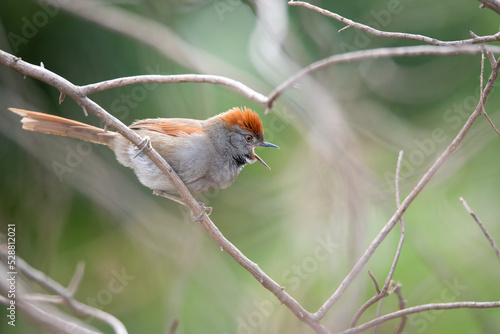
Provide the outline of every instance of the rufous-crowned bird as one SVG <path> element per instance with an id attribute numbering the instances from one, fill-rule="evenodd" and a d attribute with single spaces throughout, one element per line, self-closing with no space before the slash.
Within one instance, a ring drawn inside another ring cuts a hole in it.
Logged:
<path id="1" fill-rule="evenodd" d="M 263 128 L 259 115 L 247 108 L 241 109 L 237 107 L 205 120 L 177 118 L 162 118 L 138 120 L 129 127 L 143 138 L 148 138 L 152 146 L 171 166 L 192 193 L 202 192 L 218 188 L 226 188 L 232 184 L 244 166 L 258 161 L 270 170 L 268 165 L 254 152 L 255 146 L 280 148 L 265 141 Z M 125 166 L 132 168 L 142 184 L 154 190 L 156 194 L 174 194 L 178 192 L 168 179 L 152 161 L 135 145 L 118 133 L 72 120 L 48 114 L 14 108 L 8 108 L 13 112 L 22 116 L 23 129 L 64 136 L 109 146 L 115 152 L 117 160 Z"/>

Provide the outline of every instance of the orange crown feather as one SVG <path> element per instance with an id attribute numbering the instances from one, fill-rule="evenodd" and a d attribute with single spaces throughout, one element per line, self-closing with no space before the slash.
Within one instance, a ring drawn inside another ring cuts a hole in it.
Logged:
<path id="1" fill-rule="evenodd" d="M 244 107 L 242 111 L 238 106 L 227 111 L 220 115 L 221 119 L 231 126 L 238 125 L 243 128 L 257 135 L 263 135 L 263 126 L 261 121 L 257 113 L 246 107 Z"/>

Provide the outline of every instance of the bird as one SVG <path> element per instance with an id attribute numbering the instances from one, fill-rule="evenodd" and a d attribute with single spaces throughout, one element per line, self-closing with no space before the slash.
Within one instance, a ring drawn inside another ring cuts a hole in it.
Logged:
<path id="1" fill-rule="evenodd" d="M 233 183 L 244 166 L 258 161 L 268 169 L 271 168 L 253 151 L 257 147 L 270 147 L 280 149 L 277 145 L 265 141 L 263 126 L 257 113 L 246 107 L 235 107 L 205 120 L 182 118 L 157 118 L 137 120 L 128 127 L 143 138 L 144 143 L 152 146 L 170 165 L 184 183 L 191 193 L 198 193 L 216 189 L 226 188 Z M 155 194 L 173 199 L 170 195 L 179 193 L 175 187 L 161 171 L 143 152 L 145 145 L 136 146 L 119 133 L 76 121 L 44 113 L 9 107 L 10 111 L 21 116 L 22 129 L 64 136 L 107 146 L 114 151 L 117 159 L 123 165 L 133 169 L 140 182 L 145 186 L 154 190 Z"/>

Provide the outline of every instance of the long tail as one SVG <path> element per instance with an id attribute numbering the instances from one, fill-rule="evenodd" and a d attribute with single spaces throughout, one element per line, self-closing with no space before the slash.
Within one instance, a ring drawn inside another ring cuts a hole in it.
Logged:
<path id="1" fill-rule="evenodd" d="M 21 121 L 23 124 L 23 129 L 45 133 L 65 136 L 77 139 L 105 145 L 113 149 L 113 140 L 118 134 L 115 132 L 110 132 L 100 128 L 76 121 L 48 114 L 21 109 L 13 108 L 9 108 L 9 110 L 23 117 Z"/>

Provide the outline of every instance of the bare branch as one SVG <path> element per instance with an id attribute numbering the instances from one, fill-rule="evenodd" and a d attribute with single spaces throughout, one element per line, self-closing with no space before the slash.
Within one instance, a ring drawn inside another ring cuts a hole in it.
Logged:
<path id="1" fill-rule="evenodd" d="M 172 322 L 171 326 L 169 327 L 168 334 L 175 334 L 175 330 L 176 331 L 179 324 L 179 322 L 178 318 L 175 318 Z"/>
<path id="2" fill-rule="evenodd" d="M 84 272 L 85 268 L 85 263 L 83 262 L 79 262 L 76 269 L 74 274 L 67 288 L 68 293 L 72 296 L 75 294 L 78 288 L 83 277 Z"/>
<path id="3" fill-rule="evenodd" d="M 482 112 L 481 103 L 478 103 L 474 111 L 451 143 L 436 160 L 405 199 L 388 222 L 378 234 L 365 252 L 329 299 L 323 304 L 315 314 L 315 317 L 321 319 L 342 295 L 350 284 L 359 273 L 381 243 L 400 219 L 405 211 L 447 159 L 453 154 L 461 143 L 472 126 Z M 485 103 L 492 89 L 499 72 L 499 65 L 497 61 L 497 65 L 493 68 L 487 83 L 483 91 L 483 97 Z"/>
<path id="4" fill-rule="evenodd" d="M 101 91 L 113 88 L 122 87 L 128 85 L 150 83 L 184 83 L 188 82 L 201 83 L 209 83 L 226 86 L 236 91 L 251 100 L 265 106 L 267 105 L 267 97 L 257 92 L 240 82 L 226 77 L 214 75 L 188 74 L 184 74 L 180 75 L 140 75 L 109 80 L 83 86 L 81 86 L 82 93 L 85 95 L 89 95 Z"/>
<path id="5" fill-rule="evenodd" d="M 401 233 L 395 257 L 392 264 L 390 271 L 387 277 L 382 291 L 386 294 L 392 281 L 392 278 L 394 274 L 395 268 L 399 259 L 405 237 L 405 230 L 403 218 L 401 217 L 400 221 Z M 400 192 L 399 188 L 400 186 L 399 182 L 400 178 L 400 172 L 403 155 L 403 149 L 399 153 L 397 163 L 395 177 L 395 189 L 396 205 L 398 209 L 400 206 Z M 380 316 L 383 300 L 381 299 L 378 306 L 377 311 L 377 317 Z M 406 317 L 402 318 L 402 322 L 406 322 Z M 374 333 L 376 333 L 377 327 L 374 327 Z M 395 286 L 398 288 L 399 284 Z"/>
<path id="6" fill-rule="evenodd" d="M 398 298 L 399 303 L 398 305 L 400 309 L 401 310 L 406 308 L 406 302 L 402 293 L 401 284 L 398 283 L 395 288 L 394 291 Z M 395 332 L 395 334 L 401 334 L 403 331 L 405 326 L 408 319 L 408 315 L 405 315 L 401 317 L 401 321 L 397 328 Z"/>
<path id="7" fill-rule="evenodd" d="M 73 84 L 54 73 L 38 66 L 27 63 L 4 51 L 0 50 L 0 63 L 17 71 L 22 74 L 33 77 L 54 87 L 66 95 L 71 97 L 81 106 L 102 120 L 106 126 L 113 128 L 136 146 L 140 145 L 143 139 L 117 119 L 108 113 L 96 103 L 85 96 L 80 87 Z M 202 215 L 200 222 L 205 230 L 209 233 L 219 246 L 248 271 L 267 289 L 271 292 L 296 315 L 298 319 L 305 322 L 318 333 L 328 333 L 327 329 L 309 312 L 307 311 L 278 284 L 273 280 L 253 262 L 246 257 L 243 253 L 224 237 L 207 215 Z M 170 166 L 153 148 L 149 147 L 143 151 L 160 170 L 167 176 L 169 180 L 176 188 L 186 206 L 190 208 L 195 217 L 201 215 L 205 209 L 195 200 L 179 177 Z"/>
<path id="8" fill-rule="evenodd" d="M 75 300 L 72 296 L 73 292 L 65 288 L 42 272 L 28 265 L 23 259 L 16 255 L 16 269 L 24 274 L 28 278 L 37 283 L 41 286 L 61 297 L 65 304 L 75 312 L 78 316 L 91 316 L 102 321 L 112 327 L 116 334 L 127 334 L 127 331 L 124 325 L 116 317 L 101 310 L 87 305 Z M 7 245 L 1 243 L 0 248 L 0 257 L 3 262 L 7 263 L 8 255 Z M 78 277 L 81 266 L 79 266 L 75 275 Z M 18 297 L 22 300 L 24 297 Z M 35 305 L 31 305 L 31 307 L 36 307 Z"/>
<path id="9" fill-rule="evenodd" d="M 419 46 L 399 47 L 387 48 L 383 48 L 355 51 L 331 56 L 313 63 L 302 69 L 287 79 L 275 88 L 268 96 L 268 106 L 271 107 L 276 99 L 287 89 L 291 87 L 296 82 L 303 77 L 316 71 L 334 64 L 345 63 L 362 60 L 393 57 L 414 56 L 428 55 L 445 56 L 461 54 L 477 54 L 482 52 L 481 46 L 472 45 L 452 46 L 443 46 L 421 45 Z M 492 52 L 500 53 L 500 47 L 491 47 Z"/>
<path id="10" fill-rule="evenodd" d="M 382 31 L 346 18 L 340 15 L 318 7 L 307 2 L 297 1 L 290 1 L 287 3 L 291 6 L 299 6 L 307 8 L 334 19 L 347 25 L 347 26 L 339 30 L 340 32 L 347 28 L 354 28 L 366 32 L 375 36 L 387 38 L 397 38 L 413 40 L 433 45 L 444 46 L 448 46 L 467 45 L 491 42 L 500 40 L 500 32 L 493 35 L 480 37 L 476 36 L 471 39 L 455 41 L 443 41 L 433 38 L 428 37 L 423 35 L 407 33 L 391 32 Z"/>
<path id="11" fill-rule="evenodd" d="M 371 271 L 369 269 L 368 273 L 370 277 L 374 283 L 377 294 L 381 292 L 379 285 L 377 280 Z"/>
<path id="12" fill-rule="evenodd" d="M 499 14 L 500 14 L 500 1 L 496 0 L 479 0 L 477 1 L 481 2 L 480 8 L 488 8 L 494 11 Z"/>
<path id="13" fill-rule="evenodd" d="M 462 302 L 442 303 L 425 304 L 413 307 L 407 308 L 391 313 L 385 315 L 377 318 L 359 326 L 345 330 L 337 334 L 352 334 L 361 332 L 369 328 L 379 325 L 388 321 L 394 319 L 416 313 L 434 310 L 446 310 L 464 308 L 496 308 L 500 307 L 500 301 L 488 302 L 476 302 L 466 301 Z"/>
<path id="14" fill-rule="evenodd" d="M 381 291 L 379 288 L 378 283 L 369 270 L 370 275 L 376 284 L 377 294 L 365 303 L 355 315 L 350 325 L 352 327 L 354 327 L 361 316 L 370 306 L 379 301 L 379 306 L 377 310 L 377 316 L 380 315 L 381 306 L 383 299 L 390 294 L 388 291 L 391 284 L 394 273 L 401 251 L 405 235 L 404 225 L 402 216 L 400 220 L 401 232 L 401 236 L 398 245 L 396 253 L 388 275 Z M 399 184 L 401 163 L 403 155 L 402 149 L 399 153 L 396 167 L 395 178 L 396 205 L 399 209 L 400 203 Z"/>
<path id="15" fill-rule="evenodd" d="M 467 203 L 461 196 L 460 200 L 467 211 L 473 218 L 479 226 L 495 251 L 496 255 L 500 261 L 500 251 L 492 236 L 489 233 L 484 225 L 477 216 L 472 210 Z"/>
<path id="16" fill-rule="evenodd" d="M 480 88 L 481 96 L 480 100 L 482 111 L 483 114 L 490 124 L 496 133 L 500 136 L 500 133 L 489 116 L 486 112 L 484 105 L 483 96 L 482 97 L 483 91 L 483 83 L 484 71 L 484 67 L 485 55 L 484 57 L 485 52 L 487 53 L 491 63 L 492 57 L 494 60 L 494 56 L 489 52 L 485 46 L 484 49 L 482 53 L 481 54 L 481 59 L 480 80 Z"/>
<path id="17" fill-rule="evenodd" d="M 388 275 L 385 282 L 384 286 L 382 290 L 383 292 L 387 292 L 393 276 L 401 251 L 402 247 L 405 237 L 405 231 L 403 218 L 401 216 L 400 221 L 401 233 L 400 238 L 395 256 Z M 399 186 L 400 172 L 403 155 L 403 150 L 400 150 L 398 157 L 397 164 L 395 176 L 395 189 L 396 203 L 398 209 L 400 205 L 400 197 Z"/>
<path id="18" fill-rule="evenodd" d="M 354 327 L 359 319 L 362 315 L 370 306 L 374 304 L 378 301 L 385 297 L 384 293 L 378 293 L 363 304 L 361 308 L 357 311 L 350 324 L 350 327 Z"/>

